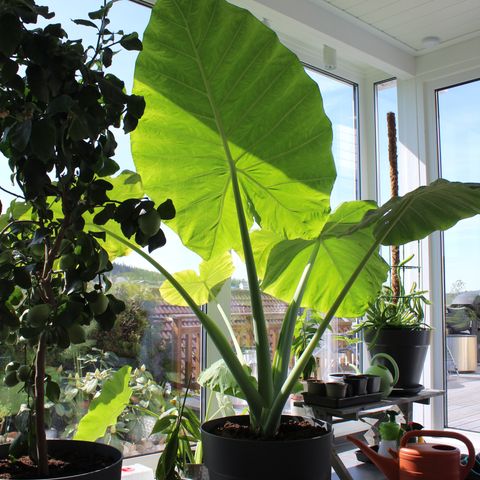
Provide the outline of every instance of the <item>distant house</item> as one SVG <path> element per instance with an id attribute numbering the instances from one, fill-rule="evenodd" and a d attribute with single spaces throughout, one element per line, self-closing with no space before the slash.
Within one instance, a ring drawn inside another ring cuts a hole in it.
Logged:
<path id="1" fill-rule="evenodd" d="M 149 313 L 149 318 L 154 337 L 165 347 L 164 353 L 171 358 L 163 360 L 175 371 L 175 384 L 184 386 L 187 382 L 191 373 L 195 381 L 201 369 L 200 360 L 200 351 L 202 339 L 200 322 L 189 308 L 166 304 L 162 299 L 157 302 L 148 302 L 145 307 Z M 249 291 L 235 287 L 232 291 L 232 299 L 230 317 L 231 323 L 242 348 L 248 349 L 254 347 L 254 337 L 252 325 L 252 312 L 250 304 Z M 287 304 L 263 293 L 264 314 L 267 320 L 269 340 L 272 350 L 277 342 Z"/>

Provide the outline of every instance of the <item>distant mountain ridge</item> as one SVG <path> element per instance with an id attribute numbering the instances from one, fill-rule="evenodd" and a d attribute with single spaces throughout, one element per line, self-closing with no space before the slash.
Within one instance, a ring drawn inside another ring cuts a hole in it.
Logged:
<path id="1" fill-rule="evenodd" d="M 158 272 L 131 266 L 120 263 L 113 263 L 113 270 L 107 274 L 111 281 L 113 281 L 120 278 L 131 282 L 146 283 L 151 285 L 160 287 L 160 286 L 166 278 Z"/>

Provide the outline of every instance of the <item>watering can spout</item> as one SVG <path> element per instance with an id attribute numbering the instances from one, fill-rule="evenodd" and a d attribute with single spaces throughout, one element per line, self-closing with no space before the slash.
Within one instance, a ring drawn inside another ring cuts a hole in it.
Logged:
<path id="1" fill-rule="evenodd" d="M 398 459 L 390 458 L 380 455 L 370 448 L 367 444 L 352 436 L 348 434 L 347 439 L 349 440 L 357 446 L 377 467 L 387 478 L 389 480 L 399 480 L 399 464 Z"/>

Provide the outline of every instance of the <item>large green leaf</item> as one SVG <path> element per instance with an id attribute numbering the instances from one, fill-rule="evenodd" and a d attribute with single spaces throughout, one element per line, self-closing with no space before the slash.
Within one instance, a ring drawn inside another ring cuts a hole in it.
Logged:
<path id="1" fill-rule="evenodd" d="M 104 383 L 99 396 L 93 399 L 86 415 L 81 419 L 76 433 L 74 437 L 75 440 L 95 441 L 99 438 L 103 437 L 108 427 L 115 424 L 119 415 L 121 414 L 130 400 L 132 393 L 132 389 L 129 385 L 131 369 L 131 366 L 124 366 L 119 370 L 109 379 Z"/>
<path id="2" fill-rule="evenodd" d="M 276 236 L 266 232 L 255 233 L 255 249 L 259 253 L 261 270 L 264 275 L 262 287 L 264 291 L 289 302 L 293 297 L 298 283 L 317 243 L 319 244 L 319 251 L 313 264 L 310 279 L 302 301 L 302 306 L 313 308 L 322 312 L 327 312 L 361 260 L 374 243 L 373 226 L 345 235 L 349 230 L 362 219 L 366 212 L 375 208 L 374 203 L 357 201 L 343 203 L 330 217 L 318 238 L 314 240 L 279 240 Z M 371 301 L 380 289 L 387 276 L 388 266 L 378 253 L 373 255 L 354 284 L 336 312 L 336 316 L 353 317 L 362 315 Z"/>
<path id="3" fill-rule="evenodd" d="M 250 226 L 255 221 L 264 228 L 284 234 L 291 238 L 301 237 L 312 238 L 321 229 L 329 209 L 329 195 L 336 175 L 331 153 L 332 132 L 317 86 L 308 76 L 296 56 L 280 44 L 276 35 L 248 12 L 221 0 L 158 0 L 143 38 L 144 50 L 139 54 L 135 75 L 134 93 L 145 97 L 147 108 L 138 128 L 132 134 L 132 149 L 137 171 L 141 174 L 147 194 L 153 198 L 172 198 L 178 214 L 172 224 L 186 246 L 207 258 L 231 248 L 240 249 L 240 238 L 232 190 L 232 178 L 237 177 Z"/>
<path id="4" fill-rule="evenodd" d="M 437 230 L 446 230 L 462 219 L 470 217 L 480 213 L 480 183 L 468 183 L 450 182 L 444 179 L 440 179 L 427 186 L 423 186 L 403 196 L 392 199 L 370 215 L 366 216 L 362 226 L 372 222 L 376 223 L 376 234 L 380 236 L 387 229 L 391 229 L 381 243 L 385 245 L 399 245 L 423 238 Z"/>
<path id="5" fill-rule="evenodd" d="M 193 270 L 187 270 L 175 273 L 173 276 L 183 287 L 194 300 L 197 305 L 202 305 L 207 303 L 216 297 L 224 283 L 231 277 L 235 269 L 231 256 L 228 252 L 218 257 L 215 257 L 208 261 L 203 261 L 199 267 L 199 273 Z M 188 304 L 171 283 L 167 280 L 161 285 L 160 292 L 165 301 L 173 305 L 188 306 Z"/>

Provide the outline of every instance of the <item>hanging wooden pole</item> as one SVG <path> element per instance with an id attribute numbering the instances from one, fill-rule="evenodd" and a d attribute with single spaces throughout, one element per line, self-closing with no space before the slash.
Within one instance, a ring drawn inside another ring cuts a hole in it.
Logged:
<path id="1" fill-rule="evenodd" d="M 399 192 L 398 181 L 398 165 L 397 150 L 396 127 L 395 114 L 390 111 L 387 115 L 388 147 L 390 170 L 390 177 L 391 197 L 393 198 L 398 197 Z M 400 254 L 398 246 L 391 246 L 391 282 L 393 297 L 393 302 L 397 304 L 400 294 L 400 282 L 398 266 L 400 262 Z"/>

